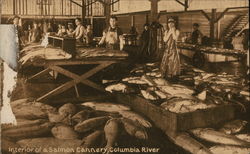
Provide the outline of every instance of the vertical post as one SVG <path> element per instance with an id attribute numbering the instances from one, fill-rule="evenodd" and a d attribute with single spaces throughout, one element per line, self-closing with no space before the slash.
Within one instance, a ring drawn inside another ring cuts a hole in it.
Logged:
<path id="1" fill-rule="evenodd" d="M 131 26 L 134 26 L 135 24 L 135 15 L 131 15 Z"/>
<path id="2" fill-rule="evenodd" d="M 16 5 L 15 0 L 13 0 L 13 15 L 15 15 L 15 13 Z"/>
<path id="3" fill-rule="evenodd" d="M 216 15 L 216 9 L 212 9 L 211 17 L 210 22 L 210 37 L 213 41 L 214 39 L 215 25 Z"/>
<path id="4" fill-rule="evenodd" d="M 148 13 L 147 15 L 146 13 L 145 18 L 145 23 L 149 23 Z"/>
<path id="5" fill-rule="evenodd" d="M 151 18 L 152 22 L 157 20 L 158 12 L 158 1 L 160 0 L 150 0 L 151 4 Z"/>
<path id="6" fill-rule="evenodd" d="M 64 4 L 63 6 L 64 0 L 61 0 L 61 10 L 62 12 L 61 13 L 62 17 L 64 13 L 63 8 L 64 10 Z"/>
<path id="7" fill-rule="evenodd" d="M 82 17 L 82 23 L 84 21 L 86 14 L 86 9 L 85 0 L 82 0 L 82 14 L 81 19 Z"/>
<path id="8" fill-rule="evenodd" d="M 188 7 L 188 0 L 185 0 L 185 4 L 184 2 L 185 7 L 185 11 L 187 11 Z"/>
<path id="9" fill-rule="evenodd" d="M 109 20 L 111 15 L 111 7 L 110 3 L 111 5 L 111 0 L 105 0 L 105 3 L 103 4 L 104 6 L 104 14 L 106 17 L 106 26 L 110 25 L 109 24 Z"/>

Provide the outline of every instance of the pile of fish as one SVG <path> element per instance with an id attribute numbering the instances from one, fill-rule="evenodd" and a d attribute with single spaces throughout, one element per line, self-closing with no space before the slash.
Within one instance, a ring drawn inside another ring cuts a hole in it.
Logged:
<path id="1" fill-rule="evenodd" d="M 139 95 L 155 104 L 159 105 L 169 111 L 179 113 L 191 112 L 200 109 L 204 109 L 214 107 L 218 105 L 232 102 L 240 105 L 244 107 L 240 102 L 245 101 L 249 101 L 250 99 L 248 87 L 244 80 L 238 76 L 229 75 L 225 73 L 219 74 L 208 73 L 196 68 L 186 64 L 182 64 L 181 73 L 178 82 L 174 83 L 161 78 L 161 74 L 159 68 L 159 64 L 155 63 L 148 63 L 145 65 L 139 66 L 131 71 L 129 76 L 119 80 L 115 80 L 109 81 L 105 80 L 106 90 L 107 91 L 112 93 L 119 92 Z M 242 100 L 239 102 L 235 100 Z"/>
<path id="2" fill-rule="evenodd" d="M 140 143 L 149 142 L 151 139 L 153 126 L 150 121 L 149 121 L 142 116 L 130 110 L 130 107 L 119 104 L 108 102 L 85 102 L 79 105 L 68 103 L 63 105 L 58 108 L 53 107 L 49 105 L 33 101 L 30 99 L 20 99 L 10 103 L 13 110 L 13 112 L 17 119 L 17 125 L 2 125 L 2 137 L 5 144 L 2 145 L 2 150 L 8 153 L 9 147 L 27 147 L 31 149 L 38 147 L 44 149 L 54 148 L 55 149 L 67 147 L 73 149 L 80 148 L 95 148 L 95 147 L 108 149 L 112 147 L 127 147 L 121 143 L 124 142 L 131 142 L 136 141 Z M 122 141 L 125 137 L 129 140 Z M 75 152 L 67 152 L 71 154 Z M 45 151 L 39 151 L 42 153 Z"/>
<path id="3" fill-rule="evenodd" d="M 220 48 L 205 46 L 200 46 L 187 43 L 180 42 L 179 44 L 178 42 L 178 47 L 180 48 L 198 51 L 201 51 L 205 53 L 221 54 L 226 55 L 246 55 L 246 51 L 244 50 L 228 49 Z"/>
<path id="4" fill-rule="evenodd" d="M 224 123 L 221 127 L 217 129 L 211 128 L 198 128 L 190 130 L 190 133 L 194 136 L 199 140 L 204 142 L 205 144 L 208 143 L 210 144 L 209 149 L 213 154 L 219 154 L 223 153 L 232 154 L 249 154 L 250 152 L 250 137 L 249 124 L 247 121 L 241 120 L 237 119 L 239 120 L 235 120 Z"/>
<path id="5" fill-rule="evenodd" d="M 32 62 L 40 60 L 45 60 L 62 59 L 70 59 L 72 56 L 64 51 L 62 49 L 58 48 L 51 47 L 45 48 L 40 45 L 32 45 L 34 46 L 29 46 L 25 47 L 21 52 L 20 50 L 20 57 L 19 62 L 21 66 L 24 65 L 29 62 Z"/>

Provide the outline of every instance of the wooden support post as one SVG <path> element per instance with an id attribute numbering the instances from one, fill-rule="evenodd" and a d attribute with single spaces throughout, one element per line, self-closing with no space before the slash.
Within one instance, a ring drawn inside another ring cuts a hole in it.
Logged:
<path id="1" fill-rule="evenodd" d="M 188 7 L 188 0 L 185 0 L 184 7 L 185 7 L 184 10 L 187 11 Z"/>
<path id="2" fill-rule="evenodd" d="M 147 15 L 146 13 L 145 19 L 146 23 L 149 23 L 148 13 Z"/>
<path id="3" fill-rule="evenodd" d="M 157 21 L 158 11 L 158 4 L 159 0 L 150 0 L 151 4 L 151 19 L 152 21 L 150 22 Z"/>
<path id="4" fill-rule="evenodd" d="M 135 24 L 135 16 L 133 15 L 131 15 L 131 26 L 134 26 Z"/>
<path id="5" fill-rule="evenodd" d="M 111 5 L 111 0 L 105 0 L 105 3 L 103 4 L 104 8 L 104 15 L 106 18 L 106 26 L 110 25 L 109 24 L 109 20 L 111 15 L 111 7 L 110 3 Z"/>
<path id="6" fill-rule="evenodd" d="M 215 25 L 216 15 L 216 9 L 212 9 L 211 17 L 210 22 L 210 37 L 213 41 L 214 39 Z"/>
<path id="7" fill-rule="evenodd" d="M 82 0 L 82 17 L 81 15 L 82 19 L 82 21 L 83 23 L 86 15 L 86 9 L 85 0 Z"/>
<path id="8" fill-rule="evenodd" d="M 16 8 L 16 2 L 17 1 L 13 0 L 13 15 L 15 15 L 15 14 L 16 10 L 15 12 Z"/>

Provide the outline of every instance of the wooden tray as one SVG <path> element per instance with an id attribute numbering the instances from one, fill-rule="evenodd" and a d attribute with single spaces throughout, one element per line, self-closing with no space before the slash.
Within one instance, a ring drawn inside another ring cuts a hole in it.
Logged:
<path id="1" fill-rule="evenodd" d="M 197 110 L 193 112 L 185 113 L 174 113 L 164 109 L 151 103 L 150 102 L 150 101 L 143 98 L 135 95 L 117 94 L 116 96 L 116 100 L 120 103 L 130 106 L 133 110 L 147 117 L 159 128 L 163 131 L 169 136 L 174 136 L 179 132 L 188 130 L 194 128 L 203 127 L 207 127 L 215 125 L 225 121 L 233 119 L 235 114 L 234 113 L 234 109 L 233 105 L 222 105 L 212 108 L 201 110 Z"/>

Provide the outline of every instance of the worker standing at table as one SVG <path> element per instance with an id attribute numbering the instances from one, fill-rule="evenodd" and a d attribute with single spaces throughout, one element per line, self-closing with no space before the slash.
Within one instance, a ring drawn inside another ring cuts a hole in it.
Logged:
<path id="1" fill-rule="evenodd" d="M 83 43 L 83 36 L 85 31 L 85 27 L 83 26 L 80 18 L 76 18 L 75 21 L 76 26 L 77 26 L 75 30 L 71 33 L 68 32 L 68 35 L 74 35 L 74 36 L 76 39 L 78 43 Z"/>
<path id="2" fill-rule="evenodd" d="M 104 29 L 103 36 L 98 44 L 98 45 L 102 45 L 105 44 L 106 46 L 106 48 L 111 49 L 120 50 L 118 49 L 122 50 L 123 48 L 123 35 L 122 37 L 123 32 L 122 31 L 117 25 L 118 20 L 117 17 L 113 16 L 112 15 L 109 21 L 110 25 L 105 31 Z"/>
<path id="3" fill-rule="evenodd" d="M 201 39 L 203 35 L 200 31 L 199 28 L 199 24 L 198 23 L 194 23 L 193 26 L 193 31 L 191 36 L 192 44 L 198 44 L 202 41 L 198 41 L 200 40 L 198 39 L 202 40 Z"/>

